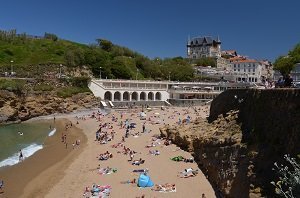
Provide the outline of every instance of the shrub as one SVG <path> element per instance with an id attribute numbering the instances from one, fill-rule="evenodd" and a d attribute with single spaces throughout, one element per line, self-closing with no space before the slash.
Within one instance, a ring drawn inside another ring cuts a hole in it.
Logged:
<path id="1" fill-rule="evenodd" d="M 87 88 L 75 87 L 64 87 L 66 88 L 62 88 L 57 91 L 57 95 L 60 97 L 65 98 L 70 97 L 74 95 L 80 93 L 89 92 L 91 91 Z"/>
<path id="2" fill-rule="evenodd" d="M 293 198 L 300 197 L 300 165 L 296 160 L 296 159 L 289 156 L 290 155 L 285 155 L 284 157 L 288 164 L 287 166 L 282 165 L 279 165 L 275 162 L 274 164 L 276 168 L 272 169 L 277 171 L 279 175 L 279 180 L 276 182 L 272 181 L 271 184 L 276 187 L 275 188 L 275 192 L 278 194 L 287 198 Z"/>
<path id="3" fill-rule="evenodd" d="M 52 85 L 44 84 L 40 84 L 33 87 L 34 91 L 52 91 L 54 88 Z"/>
<path id="4" fill-rule="evenodd" d="M 27 81 L 16 79 L 0 79 L 0 89 L 5 90 L 11 91 L 19 93 L 21 93 L 21 92 L 23 89 L 26 82 Z"/>

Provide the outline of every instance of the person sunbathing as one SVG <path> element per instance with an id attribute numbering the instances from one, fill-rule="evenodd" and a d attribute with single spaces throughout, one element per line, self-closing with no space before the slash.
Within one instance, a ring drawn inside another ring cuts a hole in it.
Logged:
<path id="1" fill-rule="evenodd" d="M 149 150 L 149 154 L 154 155 L 160 155 L 160 152 L 157 150 Z"/>
<path id="2" fill-rule="evenodd" d="M 162 185 L 155 184 L 155 186 L 150 190 L 159 191 L 168 192 L 175 191 L 176 189 L 176 185 L 174 184 L 167 183 Z"/>
<path id="3" fill-rule="evenodd" d="M 132 162 L 132 165 L 138 165 L 139 167 L 139 165 L 144 163 L 146 161 L 141 159 L 143 158 L 138 159 L 140 160 L 136 160 Z"/>
<path id="4" fill-rule="evenodd" d="M 152 141 L 151 144 L 146 146 L 146 148 L 148 148 L 155 147 L 156 146 Z"/>
<path id="5" fill-rule="evenodd" d="M 197 175 L 198 173 L 198 169 L 194 170 L 193 168 L 189 168 L 187 169 L 186 169 L 182 172 L 180 173 L 179 177 L 188 178 L 189 177 L 193 177 Z"/>
<path id="6" fill-rule="evenodd" d="M 134 177 L 134 179 L 121 182 L 121 184 L 135 184 L 136 183 L 136 179 Z"/>

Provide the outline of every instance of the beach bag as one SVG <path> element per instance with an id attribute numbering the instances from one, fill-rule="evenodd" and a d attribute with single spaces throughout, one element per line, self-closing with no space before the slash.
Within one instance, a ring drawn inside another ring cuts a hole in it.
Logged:
<path id="1" fill-rule="evenodd" d="M 152 187 L 154 184 L 148 175 L 140 174 L 138 181 L 138 186 L 141 187 Z"/>

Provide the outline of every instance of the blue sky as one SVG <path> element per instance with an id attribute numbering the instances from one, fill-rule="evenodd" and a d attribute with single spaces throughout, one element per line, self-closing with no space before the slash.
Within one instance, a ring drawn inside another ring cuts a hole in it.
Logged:
<path id="1" fill-rule="evenodd" d="M 15 29 L 20 33 L 24 32 L 34 35 L 42 35 L 46 32 L 54 33 L 65 39 L 87 44 L 94 43 L 96 38 L 105 38 L 116 44 L 128 47 L 151 58 L 158 57 L 162 58 L 179 56 L 186 57 L 186 42 L 189 35 L 193 37 L 200 36 L 219 36 L 222 42 L 222 50 L 235 49 L 239 54 L 246 55 L 252 58 L 273 60 L 280 55 L 284 55 L 298 43 L 300 43 L 300 1 L 296 0 L 275 1 L 253 0 L 217 0 L 211 1 L 189 0 L 105 0 L 53 0 L 49 1 L 33 0 L 9 0 L 1 3 L 0 12 L 0 29 L 4 30 Z"/>

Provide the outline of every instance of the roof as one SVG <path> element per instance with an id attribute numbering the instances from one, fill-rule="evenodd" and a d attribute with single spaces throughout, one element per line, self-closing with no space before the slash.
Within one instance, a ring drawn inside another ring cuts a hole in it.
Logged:
<path id="1" fill-rule="evenodd" d="M 235 63 L 255 63 L 259 62 L 259 61 L 252 59 L 245 59 L 241 60 L 237 60 L 233 62 Z"/>
<path id="2" fill-rule="evenodd" d="M 210 36 L 206 36 L 202 37 L 195 37 L 191 39 L 188 43 L 188 45 L 206 45 L 221 44 L 221 40 L 220 42 L 219 38 L 215 39 Z"/>

